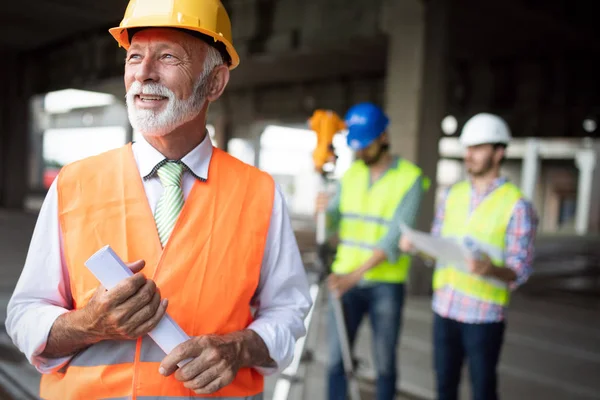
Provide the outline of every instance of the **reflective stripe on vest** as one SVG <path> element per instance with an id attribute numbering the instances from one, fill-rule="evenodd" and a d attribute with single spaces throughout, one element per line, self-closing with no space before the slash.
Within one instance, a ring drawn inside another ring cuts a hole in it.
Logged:
<path id="1" fill-rule="evenodd" d="M 103 341 L 91 346 L 74 356 L 68 366 L 92 367 L 96 366 L 121 364 L 134 362 L 136 353 L 136 341 L 114 341 Z M 160 363 L 166 355 L 162 349 L 147 335 L 143 337 L 139 357 L 140 362 L 151 362 Z"/>
<path id="2" fill-rule="evenodd" d="M 187 400 L 191 398 L 188 396 L 137 396 L 135 400 Z M 212 397 L 210 398 L 221 400 L 263 400 L 264 398 L 263 393 L 256 395 L 252 396 L 240 397 Z M 101 400 L 132 400 L 132 396 L 128 396 L 124 397 L 116 397 L 104 398 Z M 45 398 L 41 400 L 46 400 Z"/>
<path id="3" fill-rule="evenodd" d="M 460 242 L 471 241 L 477 250 L 488 255 L 495 266 L 504 267 L 506 231 L 515 206 L 522 196 L 520 191 L 514 184 L 506 183 L 496 189 L 485 198 L 473 212 L 469 215 L 471 187 L 469 182 L 465 181 L 457 184 L 452 187 L 446 200 L 445 217 L 442 228 L 442 236 L 454 239 Z M 507 284 L 465 272 L 451 265 L 438 264 L 433 278 L 433 290 L 448 286 L 457 291 L 479 300 L 500 305 L 506 305 L 509 301 L 510 293 Z"/>
<path id="4" fill-rule="evenodd" d="M 164 249 L 160 245 L 155 223 L 130 145 L 68 165 L 62 169 L 57 182 L 59 217 L 63 237 L 64 253 L 74 308 L 79 309 L 85 306 L 100 283 L 84 266 L 85 261 L 100 248 L 108 243 L 125 262 L 145 259 L 144 275 L 155 281 L 163 297 L 169 299 L 168 313 L 188 335 L 223 334 L 245 329 L 253 320 L 250 304 L 259 282 L 261 264 L 272 211 L 275 187 L 272 177 L 215 148 L 211 159 L 208 179 L 204 182 L 197 180 L 188 196 L 169 241 Z M 165 354 L 148 336 L 134 341 L 102 341 L 80 352 L 61 371 L 41 376 L 40 398 L 51 400 L 75 400 L 92 398 L 177 399 L 203 397 L 184 387 L 174 376 L 164 377 L 157 372 Z M 233 382 L 210 397 L 229 399 L 258 399 L 263 391 L 264 377 L 253 368 L 241 368 Z"/>
<path id="5" fill-rule="evenodd" d="M 345 274 L 354 270 L 371 257 L 372 252 L 379 241 L 385 236 L 398 206 L 417 180 L 422 174 L 420 169 L 408 161 L 400 160 L 397 166 L 388 170 L 379 180 L 369 187 L 370 177 L 369 168 L 361 161 L 354 162 L 341 180 L 340 210 L 341 216 L 339 232 L 340 242 L 332 268 L 333 272 L 340 274 Z M 400 283 L 406 280 L 410 263 L 410 258 L 403 254 L 396 263 L 385 261 L 369 271 L 364 275 L 364 279 L 371 281 Z M 426 190 L 429 184 L 428 179 L 423 179 L 423 185 Z"/>

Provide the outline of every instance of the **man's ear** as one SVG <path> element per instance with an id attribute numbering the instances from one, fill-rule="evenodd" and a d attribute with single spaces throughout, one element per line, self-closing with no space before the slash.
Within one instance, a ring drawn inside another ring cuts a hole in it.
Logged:
<path id="1" fill-rule="evenodd" d="M 229 69 L 225 63 L 214 68 L 211 74 L 212 76 L 210 80 L 209 88 L 207 94 L 207 99 L 211 102 L 216 101 L 222 94 L 229 81 L 230 73 Z"/>
<path id="2" fill-rule="evenodd" d="M 506 153 L 506 151 L 505 147 L 499 146 L 494 149 L 494 158 L 496 163 L 500 163 L 504 158 Z"/>
<path id="3" fill-rule="evenodd" d="M 380 137 L 380 143 L 384 144 L 388 144 L 389 146 L 389 136 L 387 132 L 384 132 Z"/>

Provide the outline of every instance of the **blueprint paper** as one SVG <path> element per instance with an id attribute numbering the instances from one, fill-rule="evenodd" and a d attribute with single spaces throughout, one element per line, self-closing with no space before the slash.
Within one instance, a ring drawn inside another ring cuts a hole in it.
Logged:
<path id="1" fill-rule="evenodd" d="M 401 232 L 408 237 L 415 248 L 439 261 L 452 264 L 461 269 L 466 269 L 466 259 L 473 256 L 469 250 L 458 243 L 452 240 L 445 238 L 433 236 L 427 233 L 411 229 L 404 224 L 400 224 Z"/>
<path id="2" fill-rule="evenodd" d="M 471 273 L 467 266 L 466 258 L 478 258 L 477 253 L 471 251 L 465 246 L 447 238 L 438 237 L 427 233 L 411 229 L 406 225 L 402 223 L 400 227 L 402 234 L 407 236 L 415 248 L 428 255 L 445 264 L 451 264 L 466 273 Z M 497 286 L 506 286 L 506 283 L 496 278 L 484 276 L 479 276 L 479 278 L 487 281 Z"/>
<path id="3" fill-rule="evenodd" d="M 132 271 L 125 264 L 112 249 L 108 244 L 100 249 L 85 262 L 86 266 L 107 290 L 111 289 L 115 286 L 122 280 L 133 275 Z M 163 351 L 168 354 L 178 345 L 190 339 L 190 338 L 167 313 L 161 320 L 153 330 L 148 334 Z M 181 367 L 191 360 L 185 360 L 177 364 Z"/>

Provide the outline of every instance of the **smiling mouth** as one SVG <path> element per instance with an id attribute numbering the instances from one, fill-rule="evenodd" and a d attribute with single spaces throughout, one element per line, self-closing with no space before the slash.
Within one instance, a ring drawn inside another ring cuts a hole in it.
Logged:
<path id="1" fill-rule="evenodd" d="M 159 101 L 167 99 L 167 97 L 160 96 L 154 95 L 149 95 L 139 94 L 141 95 L 136 95 L 136 97 L 145 102 L 148 102 Z"/>

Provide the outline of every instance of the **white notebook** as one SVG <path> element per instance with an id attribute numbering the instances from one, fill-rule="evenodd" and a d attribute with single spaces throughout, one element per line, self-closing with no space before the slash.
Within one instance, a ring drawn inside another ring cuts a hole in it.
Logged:
<path id="1" fill-rule="evenodd" d="M 112 249 L 108 244 L 100 249 L 85 262 L 86 266 L 108 291 L 115 286 L 122 280 L 134 274 Z M 165 314 L 156 327 L 148 334 L 163 351 L 168 355 L 177 345 L 191 339 L 168 314 Z M 188 359 L 178 363 L 180 368 L 192 359 Z"/>

